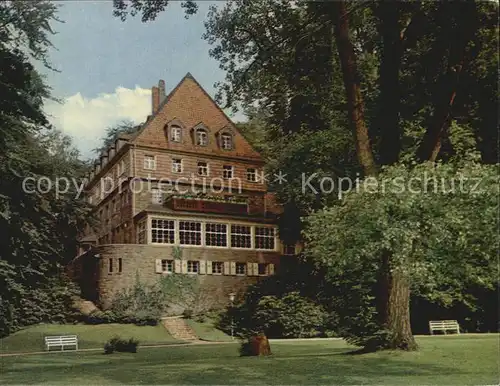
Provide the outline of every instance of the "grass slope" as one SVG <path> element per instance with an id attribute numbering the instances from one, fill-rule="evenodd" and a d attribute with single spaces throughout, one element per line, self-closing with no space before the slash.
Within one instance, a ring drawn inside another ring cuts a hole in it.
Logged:
<path id="1" fill-rule="evenodd" d="M 353 349 L 341 341 L 335 340 L 300 342 L 272 342 L 272 357 L 238 357 L 238 344 L 213 344 L 143 349 L 136 354 L 120 354 L 106 355 L 96 352 L 84 352 L 41 354 L 14 357 L 1 357 L 0 384 L 28 384 L 32 383 L 67 384 L 74 383 L 83 384 L 305 384 L 428 384 L 451 385 L 474 384 L 497 384 L 499 379 L 498 368 L 499 354 L 498 349 L 499 335 L 433 337 L 417 339 L 422 350 L 412 353 L 384 352 L 361 355 L 345 355 Z"/>
<path id="2" fill-rule="evenodd" d="M 41 324 L 24 329 L 0 340 L 0 352 L 23 352 L 44 351 L 44 336 L 51 335 L 78 335 L 79 348 L 102 348 L 105 342 L 114 336 L 119 336 L 125 338 L 134 338 L 138 339 L 141 345 L 167 344 L 174 342 L 179 343 L 161 325 L 155 326 L 137 326 L 129 324 L 117 324 L 85 325 L 83 324 L 71 325 Z"/>
<path id="3" fill-rule="evenodd" d="M 188 325 L 193 329 L 196 334 L 201 340 L 217 342 L 228 342 L 232 341 L 231 337 L 220 330 L 216 329 L 212 321 L 208 321 L 204 323 L 201 323 L 191 319 L 187 319 L 186 321 Z"/>

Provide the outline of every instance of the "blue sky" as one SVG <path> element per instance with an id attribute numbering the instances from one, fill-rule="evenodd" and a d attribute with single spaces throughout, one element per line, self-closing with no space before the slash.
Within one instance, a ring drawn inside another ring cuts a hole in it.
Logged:
<path id="1" fill-rule="evenodd" d="M 57 34 L 51 39 L 55 47 L 50 56 L 51 62 L 60 72 L 45 71 L 48 83 L 53 89 L 54 96 L 62 100 L 62 104 L 47 102 L 46 110 L 55 126 L 73 137 L 76 145 L 86 157 L 91 156 L 91 150 L 97 146 L 107 126 L 123 119 L 130 119 L 139 123 L 145 119 L 150 110 L 150 88 L 161 79 L 165 80 L 168 93 L 189 70 L 212 97 L 215 92 L 213 84 L 224 79 L 224 72 L 218 68 L 218 63 L 208 55 L 210 47 L 202 38 L 205 28 L 203 23 L 211 4 L 222 6 L 222 2 L 199 1 L 199 12 L 186 20 L 179 2 L 172 2 L 154 22 L 142 23 L 140 17 L 130 18 L 124 22 L 112 16 L 112 3 L 107 1 L 61 1 L 58 16 L 65 23 L 54 23 L 53 27 Z"/>

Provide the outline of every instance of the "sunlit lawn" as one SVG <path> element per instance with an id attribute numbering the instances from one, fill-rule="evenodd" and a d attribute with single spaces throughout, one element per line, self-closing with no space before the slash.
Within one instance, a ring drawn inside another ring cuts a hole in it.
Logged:
<path id="1" fill-rule="evenodd" d="M 79 348 L 102 348 L 105 342 L 114 336 L 119 336 L 125 338 L 129 338 L 133 337 L 139 340 L 141 345 L 147 345 L 175 343 L 179 343 L 161 325 L 155 326 L 137 326 L 129 324 L 115 324 L 85 325 L 83 324 L 71 325 L 41 324 L 24 329 L 0 340 L 0 352 L 21 352 L 44 351 L 44 336 L 51 335 L 78 335 Z"/>
<path id="2" fill-rule="evenodd" d="M 202 340 L 216 342 L 228 342 L 232 341 L 231 337 L 223 332 L 215 328 L 214 323 L 209 320 L 203 323 L 197 322 L 191 319 L 186 320 L 188 325 L 192 328 L 198 337 Z"/>
<path id="3" fill-rule="evenodd" d="M 448 385 L 471 384 L 498 384 L 499 378 L 499 335 L 487 335 L 422 337 L 417 340 L 422 350 L 414 353 L 386 352 L 360 355 L 347 355 L 353 348 L 338 340 L 299 342 L 271 342 L 273 353 L 271 357 L 239 357 L 237 344 L 212 344 L 142 349 L 136 354 L 121 354 L 105 355 L 100 352 L 74 352 L 31 355 L 1 358 L 0 384 L 54 383 L 101 384 L 273 384 L 433 384 Z"/>

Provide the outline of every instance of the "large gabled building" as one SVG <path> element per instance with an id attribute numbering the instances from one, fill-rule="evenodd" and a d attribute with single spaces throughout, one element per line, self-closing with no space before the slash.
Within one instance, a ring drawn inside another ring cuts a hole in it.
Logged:
<path id="1" fill-rule="evenodd" d="M 162 275 L 179 274 L 196 275 L 215 301 L 226 302 L 228 293 L 241 290 L 261 276 L 272 275 L 278 267 L 282 249 L 276 225 L 279 208 L 267 190 L 263 173 L 264 162 L 231 121 L 191 75 L 187 74 L 167 96 L 164 81 L 152 88 L 152 113 L 134 135 L 120 137 L 95 163 L 86 188 L 87 200 L 93 205 L 98 222 L 97 226 L 89 226 L 81 239 L 81 250 L 71 266 L 71 271 L 82 287 L 84 296 L 96 302 L 105 308 L 110 304 L 116 291 L 131 286 L 138 275 L 142 281 L 153 282 Z"/>

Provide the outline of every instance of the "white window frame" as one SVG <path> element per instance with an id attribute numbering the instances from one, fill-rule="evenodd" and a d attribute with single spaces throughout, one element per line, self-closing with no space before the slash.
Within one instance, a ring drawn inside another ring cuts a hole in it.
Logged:
<path id="1" fill-rule="evenodd" d="M 156 170 L 156 156 L 152 155 L 144 155 L 143 164 L 143 168 L 146 170 Z"/>
<path id="2" fill-rule="evenodd" d="M 278 236 L 278 230 L 276 226 L 252 223 L 243 221 L 228 221 L 213 219 L 206 219 L 194 217 L 186 217 L 181 219 L 168 216 L 158 215 L 148 216 L 147 223 L 143 222 L 146 226 L 147 243 L 158 245 L 174 245 L 192 248 L 223 249 L 244 250 L 253 250 L 267 252 L 280 252 L 282 244 Z M 207 224 L 220 224 L 226 226 L 226 246 L 216 246 L 206 245 L 206 233 L 218 233 L 216 232 L 207 231 Z M 262 249 L 256 248 L 255 239 L 255 228 L 270 228 L 274 229 L 274 249 Z M 200 233 L 200 244 L 181 244 L 181 232 L 180 225 L 182 222 L 187 223 L 200 223 L 200 230 L 181 230 L 184 232 L 195 232 Z M 250 236 L 250 247 L 236 247 L 232 245 L 231 229 L 233 226 L 246 227 L 250 228 L 250 235 L 241 233 L 234 233 L 232 234 Z M 173 231 L 174 235 L 174 243 L 153 242 L 153 229 L 162 230 Z M 153 220 L 173 221 L 173 229 L 153 228 Z M 137 224 L 137 230 L 142 225 L 141 222 Z"/>
<path id="3" fill-rule="evenodd" d="M 276 251 L 277 247 L 277 231 L 275 227 L 261 226 L 255 226 L 254 229 L 254 233 L 253 238 L 254 236 L 253 245 L 254 245 L 256 250 L 263 251 Z M 259 248 L 257 245 L 257 238 L 263 238 L 272 239 L 274 244 L 272 249 L 266 248 Z M 273 234 L 271 236 L 265 235 L 258 235 L 257 232 L 257 228 L 263 229 L 267 229 L 271 230 Z"/>
<path id="4" fill-rule="evenodd" d="M 197 170 L 198 176 L 204 177 L 208 177 L 210 173 L 209 172 L 209 166 L 208 162 L 202 161 L 198 161 L 197 164 Z M 202 170 L 206 170 L 206 174 L 203 174 L 199 172 Z M 205 166 L 201 166 L 200 164 L 205 164 Z"/>
<path id="5" fill-rule="evenodd" d="M 177 227 L 175 221 L 172 219 L 168 219 L 157 217 L 151 217 L 150 220 L 150 231 L 149 231 L 151 243 L 161 245 L 174 245 L 176 240 L 175 239 L 177 231 Z M 166 221 L 168 224 L 171 223 L 173 224 L 173 228 L 168 227 L 168 228 L 158 226 L 158 222 L 154 227 L 154 221 L 162 221 L 162 222 Z M 164 233 L 162 233 L 161 239 L 164 241 L 158 241 L 160 239 L 158 236 L 159 234 L 158 232 L 167 232 L 165 233 L 169 236 L 166 238 Z M 157 242 L 153 240 L 153 231 L 156 230 L 157 232 Z M 172 242 L 170 242 L 170 236 L 170 232 L 173 232 L 174 237 Z M 169 242 L 163 242 L 168 239 Z"/>
<path id="6" fill-rule="evenodd" d="M 197 129 L 196 132 L 196 145 L 199 146 L 208 146 L 208 134 L 207 130 L 203 129 Z"/>
<path id="7" fill-rule="evenodd" d="M 234 166 L 232 165 L 223 165 L 223 178 L 226 179 L 230 179 L 234 178 Z"/>
<path id="8" fill-rule="evenodd" d="M 182 141 L 182 129 L 180 126 L 176 125 L 172 125 L 170 128 L 171 140 L 172 142 L 176 142 L 179 143 Z"/>
<path id="9" fill-rule="evenodd" d="M 203 246 L 204 236 L 204 229 L 203 222 L 199 221 L 185 220 L 184 219 L 178 221 L 178 229 L 179 245 L 188 246 L 196 246 L 198 247 Z M 200 238 L 200 244 L 192 244 L 182 243 L 181 240 L 181 232 L 187 233 L 198 234 L 199 234 Z M 189 223 L 200 224 L 200 230 L 182 229 L 181 228 L 181 223 Z"/>
<path id="10" fill-rule="evenodd" d="M 200 261 L 198 260 L 188 260 L 186 264 L 187 268 L 186 272 L 189 274 L 200 274 Z M 193 268 L 196 267 L 196 269 L 194 272 Z"/>
<path id="11" fill-rule="evenodd" d="M 221 133 L 221 146 L 223 150 L 232 150 L 233 148 L 233 137 L 232 135 L 227 133 L 223 133 L 222 135 Z M 228 142 L 225 141 L 228 140 Z"/>
<path id="12" fill-rule="evenodd" d="M 203 245 L 207 247 L 208 248 L 220 248 L 227 249 L 228 247 L 228 241 L 229 229 L 228 224 L 224 223 L 212 222 L 207 222 L 209 221 L 205 222 L 203 227 L 204 231 L 203 239 L 202 241 Z M 218 235 L 224 235 L 225 244 L 227 244 L 225 246 L 217 245 L 208 245 L 207 240 L 207 234 Z M 208 230 L 208 225 L 220 225 L 225 227 L 225 232 L 223 232 Z"/>
<path id="13" fill-rule="evenodd" d="M 162 273 L 173 273 L 174 271 L 174 260 L 170 259 L 162 259 L 161 261 L 161 265 Z"/>
<path id="14" fill-rule="evenodd" d="M 162 205 L 163 203 L 163 191 L 159 188 L 152 188 L 151 191 L 151 200 L 152 204 Z"/>
<path id="15" fill-rule="evenodd" d="M 182 173 L 183 169 L 183 164 L 182 159 L 178 158 L 173 158 L 172 161 L 172 172 L 175 173 Z M 179 168 L 177 171 L 177 166 L 179 166 Z M 178 161 L 180 162 L 177 162 Z"/>
<path id="16" fill-rule="evenodd" d="M 247 181 L 252 182 L 258 182 L 257 169 L 255 168 L 247 168 Z"/>
<path id="17" fill-rule="evenodd" d="M 212 266 L 211 268 L 212 270 L 212 275 L 222 275 L 226 274 L 224 271 L 224 262 L 220 261 L 213 261 L 211 262 Z M 214 267 L 220 267 L 220 272 L 217 272 L 217 270 L 214 270 Z"/>
<path id="18" fill-rule="evenodd" d="M 253 226 L 251 225 L 247 225 L 236 223 L 231 223 L 230 226 L 229 230 L 230 240 L 230 244 L 229 244 L 232 249 L 253 249 Z M 250 237 L 250 247 L 243 247 L 233 246 L 232 238 L 233 234 L 235 235 L 242 236 Z M 248 234 L 244 233 L 233 233 L 232 228 L 234 226 L 245 227 L 249 227 L 250 233 Z"/>
<path id="19" fill-rule="evenodd" d="M 245 262 L 236 262 L 235 265 L 235 274 L 238 276 L 245 276 L 248 274 L 247 263 Z M 243 267 L 243 273 L 238 273 L 238 267 Z"/>

